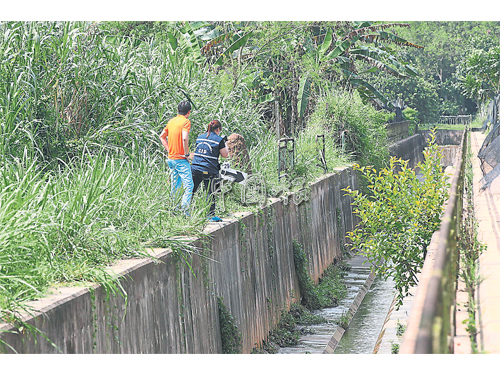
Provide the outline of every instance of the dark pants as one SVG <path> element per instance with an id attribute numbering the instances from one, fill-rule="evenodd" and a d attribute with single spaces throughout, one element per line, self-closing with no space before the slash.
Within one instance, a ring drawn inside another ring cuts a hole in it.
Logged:
<path id="1" fill-rule="evenodd" d="M 219 191 L 220 187 L 220 180 L 217 175 L 199 171 L 192 169 L 192 174 L 194 186 L 193 189 L 193 194 L 196 192 L 201 182 L 203 182 L 205 190 L 207 191 L 207 200 L 211 202 L 210 210 L 209 215 L 214 216 L 216 207 L 215 200 L 215 194 Z"/>

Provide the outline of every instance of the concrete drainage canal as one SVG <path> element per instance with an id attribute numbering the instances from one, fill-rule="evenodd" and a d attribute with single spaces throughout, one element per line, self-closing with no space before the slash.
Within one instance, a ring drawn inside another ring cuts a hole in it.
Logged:
<path id="1" fill-rule="evenodd" d="M 378 279 L 370 272 L 369 265 L 363 264 L 364 258 L 360 256 L 356 256 L 347 263 L 351 266 L 345 280 L 347 291 L 347 296 L 341 300 L 337 306 L 314 311 L 312 313 L 326 319 L 327 323 L 297 327 L 307 333 L 301 334 L 298 345 L 291 347 L 281 347 L 276 354 L 372 354 L 379 334 L 384 324 L 394 298 L 393 284 L 391 280 L 385 281 Z M 341 327 L 348 317 L 348 330 Z"/>

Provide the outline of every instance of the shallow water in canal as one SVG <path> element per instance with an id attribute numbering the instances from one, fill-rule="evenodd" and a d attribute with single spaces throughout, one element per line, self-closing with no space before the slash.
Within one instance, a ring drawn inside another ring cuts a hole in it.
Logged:
<path id="1" fill-rule="evenodd" d="M 342 337 L 333 354 L 372 354 L 377 340 L 386 318 L 394 296 L 394 284 L 392 280 L 384 281 L 376 277 L 371 287 L 350 323 L 349 328 Z"/>
<path id="2" fill-rule="evenodd" d="M 393 280 L 383 281 L 376 277 L 351 321 L 349 328 L 344 334 L 336 348 L 333 354 L 372 354 L 375 345 L 386 318 L 394 296 Z M 362 263 L 363 258 L 359 257 L 351 260 L 351 268 L 344 280 L 346 284 L 348 293 L 346 297 L 340 301 L 338 306 L 314 311 L 312 313 L 326 318 L 328 322 L 323 324 L 313 325 L 305 327 L 315 332 L 302 335 L 297 346 L 280 348 L 277 354 L 322 354 L 337 329 L 336 321 L 348 311 L 357 295 L 370 275 L 370 271 L 367 265 Z"/>

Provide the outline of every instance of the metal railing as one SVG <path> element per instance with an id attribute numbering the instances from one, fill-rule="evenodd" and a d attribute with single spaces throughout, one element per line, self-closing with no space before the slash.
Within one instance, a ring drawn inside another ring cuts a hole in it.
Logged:
<path id="1" fill-rule="evenodd" d="M 283 177 L 282 171 L 286 175 L 294 169 L 295 163 L 294 154 L 295 156 L 295 142 L 294 138 L 281 138 L 278 142 L 278 181 Z"/>
<path id="2" fill-rule="evenodd" d="M 455 125 L 459 124 L 463 125 L 467 125 L 471 124 L 472 120 L 472 115 L 459 115 L 455 116 L 440 116 L 440 123 L 443 124 L 448 124 Z"/>

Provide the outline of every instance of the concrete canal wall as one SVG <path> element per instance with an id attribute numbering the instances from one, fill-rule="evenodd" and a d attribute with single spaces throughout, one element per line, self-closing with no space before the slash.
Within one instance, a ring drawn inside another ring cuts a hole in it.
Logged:
<path id="1" fill-rule="evenodd" d="M 431 130 L 425 130 L 423 131 L 419 131 L 413 135 L 395 142 L 389 146 L 390 155 L 404 160 L 408 160 L 408 167 L 413 168 L 420 162 L 424 162 L 423 151 L 431 137 Z M 440 146 L 443 156 L 442 165 L 444 166 L 453 165 L 462 140 L 463 130 L 437 130 L 435 133 L 435 143 Z M 399 127 L 401 127 L 403 123 L 398 123 Z"/>
<path id="2" fill-rule="evenodd" d="M 220 296 L 233 316 L 242 335 L 243 353 L 248 353 L 264 339 L 280 318 L 281 310 L 301 298 L 293 260 L 293 240 L 299 241 L 305 249 L 309 262 L 309 273 L 315 282 L 330 263 L 340 258 L 345 233 L 353 228 L 354 222 L 349 197 L 344 197 L 341 190 L 348 186 L 356 188 L 358 184 L 356 173 L 349 168 L 327 175 L 309 186 L 308 201 L 298 202 L 293 194 L 284 199 L 275 199 L 257 213 L 242 213 L 238 218 L 209 225 L 206 231 L 211 239 L 202 241 L 194 239 L 190 242 L 199 248 L 207 257 L 195 256 L 190 260 L 192 270 L 169 250 L 156 248 L 153 253 L 159 262 L 152 259 L 135 259 L 122 261 L 110 268 L 117 274 L 124 275 L 121 282 L 127 297 L 127 304 L 120 294 L 108 296 L 102 286 L 65 288 L 58 288 L 48 297 L 32 304 L 40 312 L 33 317 L 27 317 L 26 322 L 36 327 L 52 341 L 57 348 L 38 335 L 36 340 L 28 332 L 2 333 L 1 338 L 11 346 L 6 352 L 38 353 L 222 353 L 217 300 Z M 0 330 L 12 328 L 5 324 L 0 326 Z"/>

